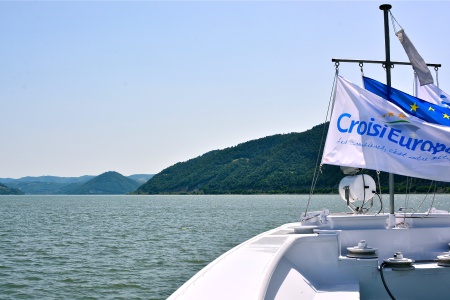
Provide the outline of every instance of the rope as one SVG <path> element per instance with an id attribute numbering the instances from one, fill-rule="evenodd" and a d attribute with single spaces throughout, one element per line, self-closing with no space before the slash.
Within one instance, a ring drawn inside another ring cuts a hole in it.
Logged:
<path id="1" fill-rule="evenodd" d="M 381 187 L 380 172 L 378 169 L 376 172 L 377 176 L 378 186 L 379 194 L 377 194 L 380 200 L 380 206 L 381 206 L 379 211 L 378 214 L 383 210 L 382 192 Z M 383 212 L 384 214 L 384 211 Z"/>
<path id="2" fill-rule="evenodd" d="M 360 62 L 359 65 L 362 77 L 363 75 L 364 77 L 363 66 L 363 62 Z"/>
<path id="3" fill-rule="evenodd" d="M 434 191 L 432 201 L 430 205 L 430 209 L 429 209 L 427 214 L 425 215 L 428 216 L 431 212 L 431 208 L 433 207 L 435 199 L 437 186 L 435 181 L 434 181 L 430 184 L 430 188 L 432 184 L 433 185 L 434 182 Z"/>
<path id="4" fill-rule="evenodd" d="M 403 214 L 403 222 L 399 223 L 400 224 L 408 225 L 409 227 L 409 224 L 407 224 L 406 219 L 407 210 L 409 206 L 409 198 L 411 190 L 412 182 L 412 178 L 408 177 L 406 177 L 405 196 L 405 200 L 404 204 L 405 210 Z"/>
<path id="5" fill-rule="evenodd" d="M 392 300 L 395 300 L 395 297 L 393 296 L 386 283 L 385 280 L 383 272 L 383 268 L 386 266 L 386 262 L 384 262 L 380 265 L 379 269 L 383 285 L 386 291 L 389 295 Z"/>
<path id="6" fill-rule="evenodd" d="M 434 190 L 432 204 L 433 205 L 436 193 L 436 183 L 435 181 L 431 181 L 427 192 L 424 197 L 424 198 L 417 208 L 415 209 L 411 215 L 412 218 L 414 214 L 418 212 L 418 211 L 427 199 L 427 198 L 430 193 L 433 186 L 434 186 Z"/>
<path id="7" fill-rule="evenodd" d="M 380 214 L 381 212 L 382 210 L 383 212 L 383 206 L 382 197 L 379 195 L 382 195 L 377 193 L 376 195 L 377 195 L 380 201 L 380 209 L 377 213 L 376 215 Z"/>
<path id="8" fill-rule="evenodd" d="M 403 29 L 396 19 L 395 18 L 390 10 L 389 9 L 389 13 L 391 17 L 391 20 L 394 31 L 394 33 L 395 33 L 399 32 L 396 30 L 395 22 L 400 28 L 401 31 Z"/>
<path id="9" fill-rule="evenodd" d="M 318 173 L 318 168 L 321 155 L 321 151 L 320 151 L 323 147 L 325 134 L 326 132 L 326 122 L 327 122 L 330 111 L 331 103 L 334 102 L 334 97 L 335 87 L 337 80 L 337 79 L 339 72 L 339 62 L 336 62 L 335 65 L 336 70 L 333 82 L 332 89 L 329 102 L 328 105 L 326 117 L 324 123 L 324 125 L 321 140 L 319 145 L 319 149 L 317 157 L 312 181 L 309 195 L 307 204 L 304 215 L 306 217 L 310 204 L 312 195 L 313 195 L 316 184 L 318 179 L 319 173 L 321 173 L 321 166 L 320 164 L 319 171 Z"/>

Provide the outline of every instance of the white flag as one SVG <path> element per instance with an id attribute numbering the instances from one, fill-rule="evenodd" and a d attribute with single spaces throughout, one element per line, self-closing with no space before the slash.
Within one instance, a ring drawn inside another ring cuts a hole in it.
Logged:
<path id="1" fill-rule="evenodd" d="M 322 160 L 322 163 L 383 171 L 408 176 L 450 182 L 450 127 L 428 123 L 407 113 L 395 105 L 374 94 L 351 83 L 339 76 L 335 90 L 335 100 Z"/>
<path id="2" fill-rule="evenodd" d="M 419 80 L 417 76 L 415 76 L 416 97 L 422 99 L 426 101 L 446 108 L 450 108 L 450 95 L 449 95 L 440 89 L 440 88 L 433 84 L 431 84 L 420 86 L 418 83 Z"/>
<path id="3" fill-rule="evenodd" d="M 428 84 L 433 83 L 433 78 L 425 62 L 416 49 L 402 28 L 401 30 L 396 33 L 396 34 L 400 41 L 411 63 L 414 70 L 419 78 L 420 85 L 424 85 Z"/>

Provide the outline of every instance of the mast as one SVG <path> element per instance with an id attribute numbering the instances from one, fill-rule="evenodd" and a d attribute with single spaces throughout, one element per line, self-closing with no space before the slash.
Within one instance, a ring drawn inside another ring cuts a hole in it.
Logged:
<path id="1" fill-rule="evenodd" d="M 389 4 L 384 4 L 379 6 L 380 10 L 383 10 L 384 16 L 384 23 L 385 45 L 385 58 L 386 80 L 386 84 L 389 90 L 391 86 L 391 69 L 390 48 L 389 25 L 389 10 L 393 7 Z M 390 204 L 389 211 L 390 215 L 389 220 L 389 227 L 395 227 L 395 219 L 394 212 L 395 214 L 394 187 L 394 174 L 389 173 L 389 194 Z M 388 91 L 387 95 L 389 96 L 390 94 Z"/>
<path id="2" fill-rule="evenodd" d="M 409 62 L 395 61 L 391 61 L 390 52 L 389 22 L 389 12 L 392 7 L 390 4 L 384 4 L 379 6 L 379 9 L 383 11 L 384 17 L 384 24 L 385 46 L 385 61 L 374 60 L 352 59 L 340 59 L 333 58 L 332 61 L 338 65 L 335 66 L 338 66 L 340 62 L 354 63 L 358 63 L 362 68 L 362 64 L 366 63 L 373 64 L 380 64 L 384 66 L 386 71 L 387 96 L 390 97 L 391 81 L 391 68 L 395 65 L 412 65 L 410 61 Z M 390 201 L 389 210 L 389 217 L 388 226 L 391 228 L 395 227 L 394 182 L 394 174 L 389 172 L 389 197 Z M 427 66 L 432 67 L 436 69 L 441 67 L 441 64 L 430 63 L 426 63 Z"/>

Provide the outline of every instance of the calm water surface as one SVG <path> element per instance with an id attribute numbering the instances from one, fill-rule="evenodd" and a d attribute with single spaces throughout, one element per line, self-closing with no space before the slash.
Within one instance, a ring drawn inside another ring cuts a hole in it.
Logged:
<path id="1" fill-rule="evenodd" d="M 298 221 L 300 213 L 305 209 L 308 196 L 286 196 L 0 196 L 0 299 L 165 299 L 201 268 L 227 250 L 257 234 L 285 223 Z M 315 196 L 309 210 L 329 209 L 333 211 L 347 211 L 346 204 L 335 196 Z M 403 196 L 397 205 L 402 206 L 419 203 L 423 196 L 411 197 L 406 204 Z M 443 195 L 435 199 L 435 206 L 444 209 L 449 209 L 449 202 L 445 202 Z"/>

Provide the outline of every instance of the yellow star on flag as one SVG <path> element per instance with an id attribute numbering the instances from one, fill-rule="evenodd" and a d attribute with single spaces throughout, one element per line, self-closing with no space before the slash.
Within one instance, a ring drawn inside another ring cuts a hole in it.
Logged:
<path id="1" fill-rule="evenodd" d="M 390 112 L 391 113 L 388 113 L 389 118 L 390 117 L 394 116 L 394 113 Z"/>
<path id="2" fill-rule="evenodd" d="M 450 116 L 445 113 L 443 115 L 444 120 L 445 119 L 450 119 Z"/>
<path id="3" fill-rule="evenodd" d="M 435 109 L 434 108 L 430 106 L 428 109 L 428 111 L 435 111 Z"/>
<path id="4" fill-rule="evenodd" d="M 405 119 L 406 117 L 407 116 L 401 113 L 399 113 L 398 117 L 401 118 Z"/>
<path id="5" fill-rule="evenodd" d="M 415 102 L 414 104 L 409 106 L 411 106 L 411 111 L 417 111 L 418 106 L 417 106 Z"/>

